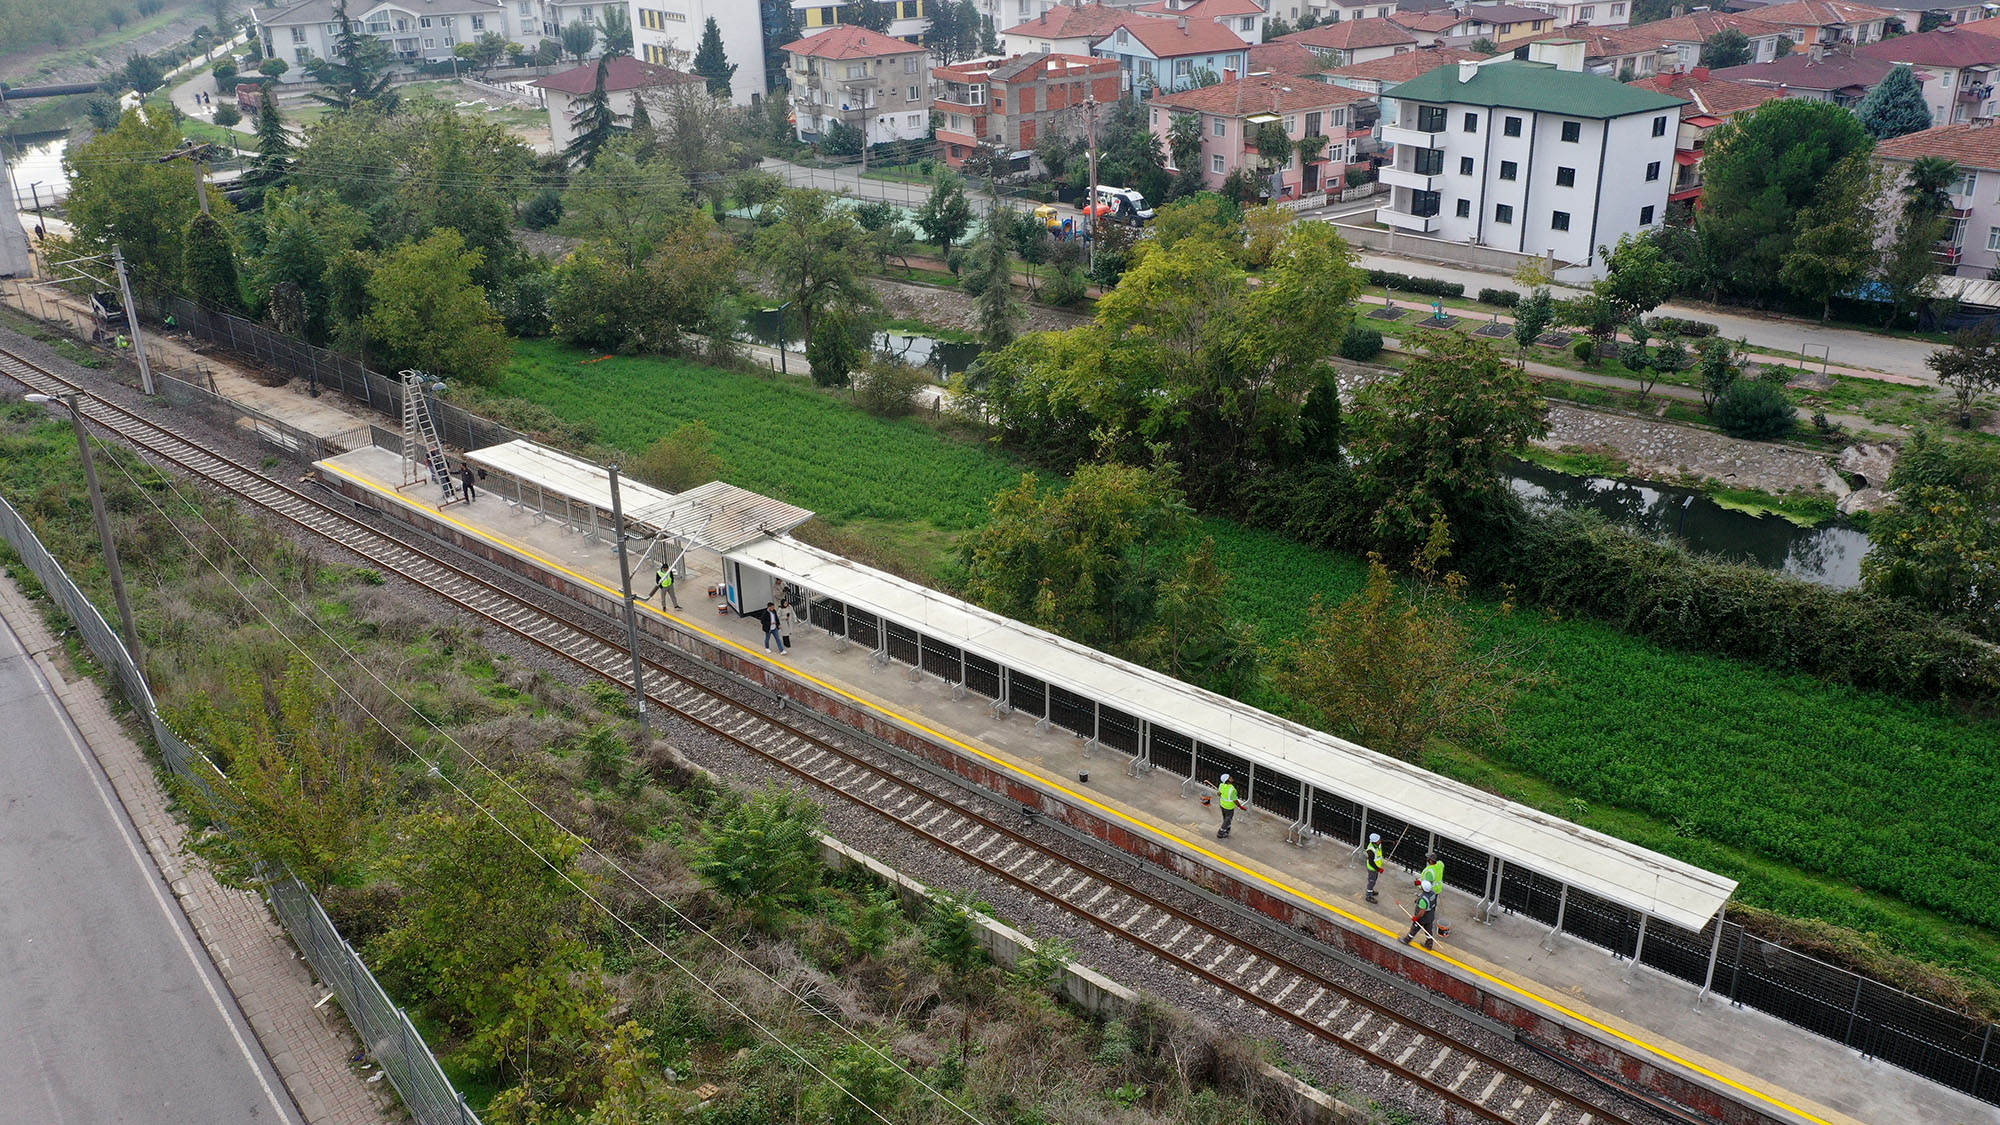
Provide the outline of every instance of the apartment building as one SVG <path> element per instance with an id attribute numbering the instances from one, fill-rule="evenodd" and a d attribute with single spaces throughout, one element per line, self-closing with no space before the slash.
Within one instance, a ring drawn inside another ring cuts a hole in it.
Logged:
<path id="1" fill-rule="evenodd" d="M 395 60 L 408 63 L 449 61 L 457 45 L 493 31 L 531 46 L 543 38 L 547 9 L 542 0 L 399 0 L 369 4 L 349 3 L 348 16 L 361 32 L 381 41 Z M 301 0 L 290 5 L 252 11 L 265 55 L 290 64 L 281 81 L 305 81 L 304 63 L 333 56 L 341 30 L 334 0 Z"/>
<path id="2" fill-rule="evenodd" d="M 1095 42 L 1132 18 L 1130 11 L 1093 2 L 1077 5 L 1063 4 L 1048 8 L 1029 20 L 1003 28 L 1000 33 L 1002 51 L 1009 55 L 1036 53 L 1090 55 Z"/>
<path id="3" fill-rule="evenodd" d="M 1549 13 L 1553 18 L 1555 28 L 1584 27 L 1617 27 L 1630 23 L 1630 4 L 1624 0 L 1521 0 L 1518 6 Z"/>
<path id="4" fill-rule="evenodd" d="M 926 137 L 932 103 L 925 48 L 890 36 L 852 25 L 835 27 L 785 45 L 782 50 L 788 55 L 792 105 L 798 139 L 810 143 L 817 142 L 839 122 L 861 130 L 868 145 Z"/>
<path id="5" fill-rule="evenodd" d="M 1209 78 L 1225 81 L 1247 73 L 1249 44 L 1231 30 L 1208 20 L 1170 19 L 1140 15 L 1126 18 L 1115 30 L 1095 40 L 1090 54 L 1116 60 L 1122 69 L 1125 88 L 1145 94 L 1185 89 Z"/>
<path id="6" fill-rule="evenodd" d="M 1900 180 L 1918 158 L 1929 156 L 1952 160 L 1962 174 L 1952 189 L 1951 227 L 1937 249 L 1944 274 L 1982 279 L 2000 267 L 2000 133 L 1989 118 L 1940 126 L 1880 142 L 1874 151 L 1874 159 Z"/>
<path id="7" fill-rule="evenodd" d="M 1272 42 L 1296 44 L 1323 56 L 1328 68 L 1377 59 L 1413 50 L 1417 47 L 1417 39 L 1408 30 L 1391 20 L 1367 18 L 1328 24 L 1282 36 Z"/>
<path id="8" fill-rule="evenodd" d="M 1205 188 L 1217 189 L 1240 168 L 1260 169 L 1268 163 L 1255 145 L 1256 133 L 1268 122 L 1282 125 L 1289 145 L 1267 187 L 1271 198 L 1293 198 L 1331 188 L 1338 190 L 1344 170 L 1351 157 L 1350 135 L 1368 132 L 1361 122 L 1363 107 L 1372 109 L 1373 99 L 1357 90 L 1288 77 L 1256 75 L 1211 86 L 1160 95 L 1149 102 L 1149 126 L 1172 162 L 1169 138 L 1176 118 L 1192 114 L 1199 118 L 1202 143 L 1199 168 Z M 1326 137 L 1313 161 L 1301 162 L 1296 143 L 1306 137 Z"/>
<path id="9" fill-rule="evenodd" d="M 1541 43 L 1530 61 L 1501 58 L 1438 68 L 1399 84 L 1383 109 L 1382 140 L 1394 146 L 1393 162 L 1380 170 L 1380 179 L 1392 188 L 1390 202 L 1376 213 L 1386 225 L 1452 242 L 1469 242 L 1527 254 L 1543 254 L 1602 273 L 1600 246 L 1614 245 L 1620 237 L 1658 225 L 1664 217 L 1684 99 L 1583 72 L 1581 44 Z"/>
<path id="10" fill-rule="evenodd" d="M 715 18 L 728 61 L 738 66 L 731 79 L 732 101 L 745 106 L 767 89 L 762 20 L 759 5 L 741 0 L 632 0 L 631 20 L 634 36 L 634 54 L 643 61 L 659 65 L 687 68 L 699 46 L 706 20 Z"/>
<path id="11" fill-rule="evenodd" d="M 1691 70 L 1657 75 L 1632 82 L 1635 86 L 1686 99 L 1689 104 L 1682 111 L 1674 156 L 1674 173 L 1668 196 L 1670 202 L 1692 203 L 1699 198 L 1703 181 L 1701 163 L 1710 134 L 1720 125 L 1771 100 L 1786 96 L 1784 90 L 1716 77 L 1706 67 L 1698 67 Z"/>
<path id="12" fill-rule="evenodd" d="M 1884 9 L 1840 0 L 1791 0 L 1791 2 L 1756 8 L 1752 13 L 1757 19 L 1786 28 L 1795 45 L 1829 48 L 1846 44 L 1859 45 L 1879 41 L 1894 14 Z"/>
<path id="13" fill-rule="evenodd" d="M 935 135 L 947 164 L 956 169 L 983 144 L 997 144 L 1006 150 L 1023 171 L 1032 167 L 1034 149 L 1039 140 L 1052 133 L 1076 137 L 1085 136 L 1087 106 L 1091 101 L 1108 108 L 1121 97 L 1121 71 L 1116 61 L 1082 55 L 1037 53 L 1000 60 L 976 61 L 932 68 L 934 105 L 942 119 Z"/>
<path id="14" fill-rule="evenodd" d="M 791 0 L 797 25 L 808 38 L 837 27 L 854 26 L 843 11 L 851 0 Z M 930 5 L 940 0 L 884 0 L 892 10 L 886 32 L 889 36 L 915 42 L 928 27 Z M 746 6 L 751 6 L 751 0 L 735 0 Z"/>
<path id="15" fill-rule="evenodd" d="M 1926 33 L 1899 36 L 1855 48 L 1856 56 L 1909 65 L 1921 84 L 1934 125 L 1957 123 L 1994 116 L 1995 71 L 2000 69 L 2000 37 L 1973 33 L 1966 29 L 1948 25 Z"/>
<path id="16" fill-rule="evenodd" d="M 1504 48 L 1525 41 L 1550 30 L 1557 25 L 1549 12 L 1511 4 L 1473 4 L 1462 11 L 1471 21 L 1463 33 L 1473 40 L 1486 39 Z"/>

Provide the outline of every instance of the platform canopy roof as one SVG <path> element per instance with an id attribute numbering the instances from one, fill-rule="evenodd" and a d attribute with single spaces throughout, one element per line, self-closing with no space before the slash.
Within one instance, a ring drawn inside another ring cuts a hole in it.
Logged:
<path id="1" fill-rule="evenodd" d="M 767 537 L 748 543 L 728 556 L 744 566 L 772 573 L 802 588 L 912 627 L 949 644 L 1237 755 L 1499 857 L 1504 860 L 1687 929 L 1699 932 L 1729 901 L 1735 881 L 1445 778 L 1358 745 L 1289 721 L 786 537 Z"/>
<path id="2" fill-rule="evenodd" d="M 499 473 L 578 503 L 590 505 L 608 512 L 611 506 L 609 472 L 606 468 L 525 439 L 517 439 L 503 444 L 470 451 L 465 454 L 465 460 L 490 471 Z M 628 513 L 636 506 L 651 505 L 672 501 L 673 494 L 622 476 L 620 486 L 622 504 Z"/>

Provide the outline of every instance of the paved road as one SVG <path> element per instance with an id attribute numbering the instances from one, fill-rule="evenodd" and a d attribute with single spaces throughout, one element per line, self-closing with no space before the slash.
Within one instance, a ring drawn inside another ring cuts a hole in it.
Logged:
<path id="1" fill-rule="evenodd" d="M 300 1118 L 151 863 L 108 784 L 10 627 L 0 624 L 0 783 L 0 1026 L 9 1032 L 0 1060 L 0 1120 L 51 1125 L 273 1125 L 298 1123 Z"/>

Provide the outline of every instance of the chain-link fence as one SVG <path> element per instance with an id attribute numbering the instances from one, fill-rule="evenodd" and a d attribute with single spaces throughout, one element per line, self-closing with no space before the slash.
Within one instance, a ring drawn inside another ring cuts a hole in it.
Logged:
<path id="1" fill-rule="evenodd" d="M 174 316 L 177 328 L 316 386 L 333 390 L 392 418 L 401 418 L 403 388 L 399 381 L 373 371 L 352 358 L 310 344 L 250 320 L 180 297 L 150 298 L 150 311 L 160 318 Z M 459 450 L 481 449 L 525 437 L 517 431 L 434 398 L 431 406 L 440 441 Z"/>
<path id="2" fill-rule="evenodd" d="M 386 994 L 358 956 L 342 937 L 308 889 L 287 872 L 266 879 L 270 901 L 281 922 L 322 981 L 336 994 L 366 1047 L 397 1089 L 413 1118 L 422 1125 L 478 1125 L 478 1120 L 448 1079 L 405 1013 Z M 111 671 L 124 698 L 146 721 L 168 767 L 178 776 L 202 785 L 215 766 L 181 740 L 161 719 L 139 669 L 120 638 L 12 506 L 0 497 L 0 534 L 72 622 L 89 653 Z"/>

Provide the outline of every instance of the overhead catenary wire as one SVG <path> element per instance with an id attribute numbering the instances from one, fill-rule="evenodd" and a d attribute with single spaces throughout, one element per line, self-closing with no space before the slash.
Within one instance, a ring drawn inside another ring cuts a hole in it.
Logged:
<path id="1" fill-rule="evenodd" d="M 265 611 L 224 567 L 187 533 L 119 458 L 107 458 L 197 557 L 215 572 L 251 610 L 322 677 L 468 805 L 487 818 L 595 907 L 806 1067 L 886 1124 L 888 1118 L 819 1066 L 812 1059 L 659 944 L 640 927 L 622 915 L 526 839 L 500 815 L 454 779 L 373 710 Z M 346 660 L 367 675 L 461 755 L 487 773 L 505 791 L 670 913 L 682 925 L 699 935 L 796 1002 L 800 1009 L 817 1014 L 852 1040 L 885 1061 L 971 1122 L 978 1120 L 970 1111 L 838 1020 L 827 1017 L 799 993 L 764 970 L 663 897 L 585 837 L 570 829 L 498 770 L 463 745 L 380 676 L 247 558 L 230 537 L 210 521 L 199 503 L 184 495 L 184 486 L 171 471 L 161 473 L 170 490 L 220 542 L 288 608 L 303 619 Z"/>

